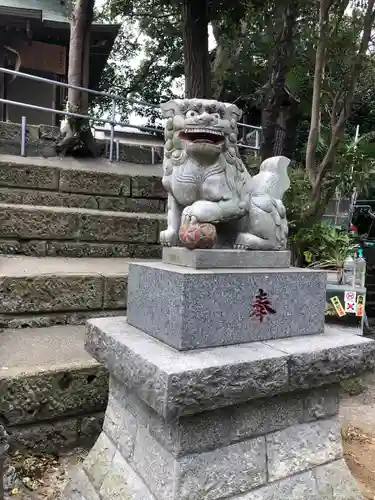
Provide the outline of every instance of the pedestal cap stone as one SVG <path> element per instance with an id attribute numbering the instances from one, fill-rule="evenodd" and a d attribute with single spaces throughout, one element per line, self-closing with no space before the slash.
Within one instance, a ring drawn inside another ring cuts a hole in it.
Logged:
<path id="1" fill-rule="evenodd" d="M 158 262 L 130 264 L 128 283 L 128 302 L 127 311 L 129 324 L 179 350 L 184 350 L 235 344 L 254 341 L 321 333 L 324 328 L 324 320 L 326 277 L 326 272 L 295 268 L 212 269 L 195 269 Z"/>
<path id="2" fill-rule="evenodd" d="M 234 268 L 290 268 L 291 255 L 289 251 L 260 251 L 255 250 L 251 251 L 228 249 L 215 249 L 207 250 L 199 249 L 191 250 L 181 247 L 164 247 L 162 257 L 163 263 L 199 269 Z"/>
<path id="3" fill-rule="evenodd" d="M 211 349 L 180 352 L 160 342 L 128 324 L 125 317 L 92 319 L 87 324 L 86 349 L 95 359 L 104 364 L 112 375 L 159 414 L 165 418 L 181 415 L 187 415 L 228 406 L 251 400 L 338 383 L 343 379 L 375 368 L 375 342 L 347 332 L 345 328 L 326 327 L 324 334 L 302 337 L 244 344 Z"/>

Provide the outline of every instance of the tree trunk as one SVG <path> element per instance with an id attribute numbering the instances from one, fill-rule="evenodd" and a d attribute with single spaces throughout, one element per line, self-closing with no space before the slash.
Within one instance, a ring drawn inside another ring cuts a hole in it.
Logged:
<path id="1" fill-rule="evenodd" d="M 89 62 L 90 63 L 91 34 L 91 23 L 92 22 L 88 23 L 85 35 L 83 54 L 82 73 L 82 86 L 86 88 L 90 87 L 89 86 L 90 68 Z M 82 113 L 87 114 L 89 109 L 89 94 L 86 92 L 82 92 L 81 99 L 81 104 L 80 108 Z"/>
<path id="2" fill-rule="evenodd" d="M 77 0 L 72 14 L 70 32 L 69 60 L 68 75 L 68 83 L 77 86 L 82 86 L 83 80 L 83 66 L 85 42 L 88 25 L 90 14 L 89 10 L 93 8 L 93 0 Z M 79 90 L 68 88 L 68 101 L 70 106 L 80 109 L 81 99 L 81 93 Z"/>
<path id="3" fill-rule="evenodd" d="M 208 44 L 208 4 L 207 0 L 183 0 L 182 7 L 182 17 L 184 48 L 185 86 L 185 96 L 188 98 L 207 98 L 211 97 L 211 83 L 210 66 Z"/>
<path id="4" fill-rule="evenodd" d="M 296 0 L 289 2 L 280 2 L 277 7 L 276 20 L 280 19 L 282 21 L 274 39 L 274 46 L 269 65 L 269 76 L 267 84 L 267 93 L 262 112 L 262 135 L 261 154 L 262 160 L 266 159 L 274 155 L 274 149 L 276 137 L 277 122 L 285 96 L 285 78 L 290 65 L 293 51 L 293 36 L 298 10 L 298 5 Z"/>
<path id="5" fill-rule="evenodd" d="M 284 127 L 285 125 L 285 136 L 284 138 L 282 155 L 287 157 L 291 159 L 295 159 L 295 150 L 296 144 L 297 130 L 299 119 L 299 107 L 297 102 L 293 101 L 285 112 Z"/>
<path id="6" fill-rule="evenodd" d="M 316 173 L 315 156 L 319 138 L 321 118 L 321 92 L 324 78 L 324 74 L 326 51 L 328 41 L 329 25 L 329 12 L 332 5 L 332 0 L 322 0 L 320 3 L 319 18 L 319 38 L 316 53 L 313 88 L 312 104 L 309 134 L 306 149 L 306 170 L 311 184 L 314 189 L 316 181 Z"/>
<path id="7" fill-rule="evenodd" d="M 68 83 L 80 87 L 87 87 L 89 83 L 89 63 L 90 49 L 91 29 L 93 18 L 94 0 L 77 0 L 72 15 L 71 24 L 69 54 Z M 82 118 L 68 117 L 62 126 L 62 133 L 65 135 L 56 148 L 59 154 L 65 155 L 82 156 L 96 156 L 97 152 L 95 143 L 88 120 Z M 68 88 L 68 94 L 67 111 L 82 114 L 87 114 L 88 110 L 88 94 L 79 90 Z"/>

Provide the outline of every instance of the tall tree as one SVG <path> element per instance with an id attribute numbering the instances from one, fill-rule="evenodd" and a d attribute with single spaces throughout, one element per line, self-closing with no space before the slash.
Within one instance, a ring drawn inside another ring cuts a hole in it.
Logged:
<path id="1" fill-rule="evenodd" d="M 331 85 L 327 103 L 325 85 L 330 76 L 326 71 L 332 55 L 330 42 L 334 36 L 345 24 L 345 11 L 349 4 L 349 0 L 337 2 L 333 0 L 322 0 L 320 4 L 319 17 L 318 40 L 316 51 L 310 126 L 309 135 L 306 148 L 306 171 L 311 188 L 309 200 L 304 213 L 305 218 L 316 217 L 325 201 L 324 192 L 324 181 L 334 167 L 335 159 L 340 143 L 344 137 L 346 124 L 351 114 L 357 85 L 362 71 L 366 66 L 366 60 L 375 19 L 375 0 L 366 0 L 360 8 L 355 8 L 351 16 L 352 26 L 352 46 L 346 48 L 346 53 L 342 53 L 340 66 L 345 69 L 341 81 L 336 81 Z M 322 117 L 328 111 L 330 119 L 329 125 L 330 137 L 327 147 L 321 158 L 318 154 L 319 140 L 321 135 Z"/>
<path id="2" fill-rule="evenodd" d="M 68 83 L 72 85 L 87 88 L 89 84 L 89 62 L 91 42 L 91 28 L 93 20 L 94 10 L 94 0 L 76 0 L 74 8 L 71 16 L 70 31 L 69 61 L 68 72 Z M 62 122 L 62 132 L 64 136 L 57 148 L 60 153 L 67 154 L 79 154 L 96 156 L 96 151 L 95 142 L 88 121 L 82 118 L 68 117 Z M 68 88 L 68 99 L 66 107 L 67 111 L 82 114 L 87 114 L 89 102 L 87 93 L 73 88 Z"/>
<path id="3" fill-rule="evenodd" d="M 105 11 L 110 15 L 112 20 L 118 16 L 137 22 L 142 33 L 151 38 L 146 49 L 149 54 L 147 58 L 152 69 L 159 65 L 164 55 L 164 62 L 166 78 L 172 73 L 174 78 L 182 75 L 185 80 L 185 96 L 190 97 L 212 97 L 213 93 L 211 81 L 215 80 L 215 97 L 219 94 L 222 87 L 220 78 L 212 77 L 213 73 L 220 74 L 232 67 L 232 61 L 236 59 L 235 54 L 239 54 L 242 45 L 232 37 L 228 37 L 228 24 L 236 25 L 236 31 L 241 36 L 245 25 L 240 23 L 240 19 L 245 14 L 247 4 L 252 3 L 247 0 L 233 0 L 229 2 L 225 0 L 107 0 Z M 210 23 L 215 23 L 215 37 L 221 46 L 221 42 L 225 41 L 225 50 L 210 54 L 208 28 Z M 170 55 L 173 59 L 170 69 L 168 65 Z M 154 54 L 156 44 L 158 54 L 155 59 Z M 213 54 L 216 62 L 211 65 Z M 180 70 L 180 74 L 175 73 L 176 68 Z M 228 44 L 229 39 L 234 42 Z M 172 43 L 171 36 L 175 37 Z"/>

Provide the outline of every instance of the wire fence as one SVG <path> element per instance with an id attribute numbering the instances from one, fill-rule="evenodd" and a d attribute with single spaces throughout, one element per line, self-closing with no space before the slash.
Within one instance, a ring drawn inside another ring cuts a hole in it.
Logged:
<path id="1" fill-rule="evenodd" d="M 119 142 L 115 140 L 115 129 L 124 127 L 151 133 L 152 134 L 160 133 L 163 129 L 161 127 L 143 126 L 136 125 L 116 119 L 118 108 L 118 104 L 120 101 L 143 107 L 158 109 L 158 105 L 149 103 L 129 97 L 123 97 L 119 95 L 99 91 L 69 84 L 22 72 L 12 70 L 0 67 L 0 73 L 8 74 L 14 77 L 19 77 L 67 89 L 75 89 L 89 94 L 96 97 L 101 97 L 110 100 L 111 104 L 110 118 L 101 118 L 91 114 L 82 114 L 73 112 L 66 110 L 46 107 L 8 99 L 0 98 L 0 103 L 13 106 L 50 113 L 67 117 L 78 118 L 88 120 L 91 124 L 96 123 L 110 125 L 109 152 L 109 161 L 113 163 L 116 144 L 116 160 L 119 161 Z M 239 126 L 250 130 L 247 134 L 242 134 L 245 139 L 245 143 L 238 144 L 240 147 L 254 151 L 258 151 L 260 147 L 261 127 L 254 126 L 239 122 Z M 26 117 L 23 115 L 21 123 L 21 155 L 26 156 L 26 136 L 27 124 Z M 246 145 L 246 141 L 254 143 Z M 152 157 L 155 157 L 154 147 Z"/>

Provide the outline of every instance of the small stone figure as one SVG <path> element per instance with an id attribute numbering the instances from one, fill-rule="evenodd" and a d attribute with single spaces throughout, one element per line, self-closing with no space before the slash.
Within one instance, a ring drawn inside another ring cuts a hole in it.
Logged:
<path id="1" fill-rule="evenodd" d="M 192 99 L 171 101 L 161 106 L 167 120 L 165 129 L 164 168 L 163 184 L 168 193 L 168 228 L 160 234 L 161 244 L 167 246 L 186 245 L 184 241 L 179 240 L 180 227 L 185 228 L 192 225 L 207 223 L 216 225 L 216 248 L 226 248 L 270 250 L 286 249 L 288 227 L 282 197 L 290 185 L 287 170 L 290 160 L 282 156 L 270 158 L 263 162 L 257 175 L 251 178 L 240 157 L 237 148 L 237 123 L 242 114 L 237 106 L 209 100 Z"/>

